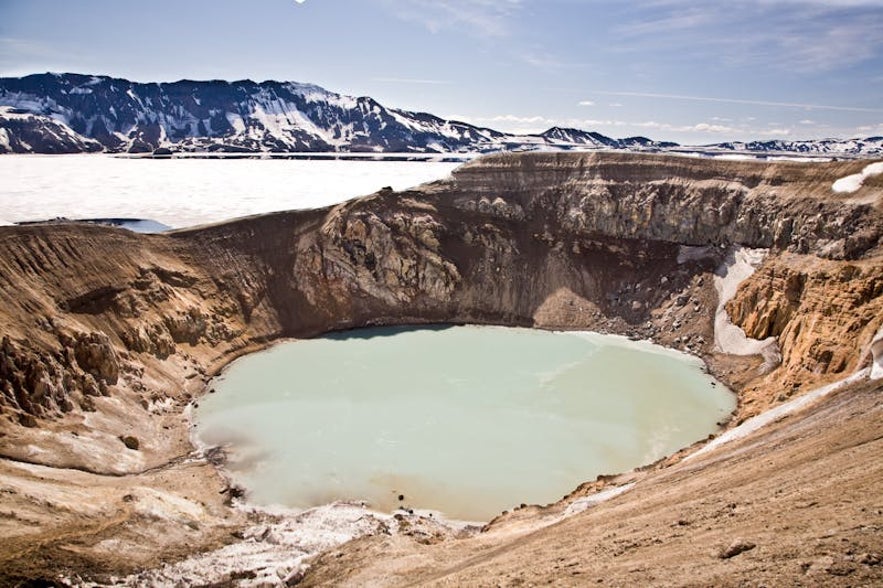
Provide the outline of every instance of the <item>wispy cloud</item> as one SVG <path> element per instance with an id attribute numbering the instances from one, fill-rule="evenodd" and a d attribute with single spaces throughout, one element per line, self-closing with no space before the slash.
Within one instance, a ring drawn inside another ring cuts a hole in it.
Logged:
<path id="1" fill-rule="evenodd" d="M 521 58 L 526 63 L 534 67 L 545 70 L 562 70 L 584 68 L 590 64 L 584 62 L 576 62 L 562 59 L 548 52 L 536 51 L 523 54 Z"/>
<path id="2" fill-rule="evenodd" d="M 860 136 L 883 135 L 883 122 L 853 127 L 836 127 L 817 123 L 808 126 L 803 120 L 793 124 L 769 123 L 760 124 L 754 117 L 746 117 L 736 120 L 713 117 L 696 122 L 684 123 L 667 122 L 663 120 L 631 120 L 623 118 L 582 118 L 552 117 L 540 115 L 517 115 L 506 114 L 474 116 L 466 115 L 450 115 L 446 118 L 517 134 L 536 134 L 555 126 L 601 132 L 613 136 L 623 136 L 641 134 L 657 139 L 668 138 L 685 143 L 693 141 L 744 140 L 775 138 L 793 138 L 797 139 L 818 138 L 826 136 Z"/>
<path id="3" fill-rule="evenodd" d="M 862 7 L 877 8 L 883 8 L 883 0 L 754 0 L 762 4 L 792 4 L 828 7 L 833 8 Z"/>
<path id="4" fill-rule="evenodd" d="M 657 93 L 629 92 L 597 91 L 593 93 L 602 95 L 673 100 L 717 103 L 738 104 L 758 106 L 810 110 L 824 110 L 850 112 L 876 113 L 883 112 L 883 108 L 869 108 L 834 105 L 827 105 L 807 103 L 784 102 L 713 97 Z"/>
<path id="5" fill-rule="evenodd" d="M 729 133 L 740 130 L 732 126 L 703 122 L 690 125 L 677 125 L 669 123 L 654 121 L 632 121 L 604 119 L 587 119 L 578 121 L 570 121 L 580 123 L 579 128 L 604 127 L 627 127 L 676 132 L 715 133 Z"/>
<path id="6" fill-rule="evenodd" d="M 0 38 L 0 55 L 5 55 L 23 57 L 51 57 L 57 55 L 57 51 L 42 43 L 30 40 L 4 36 Z"/>
<path id="7" fill-rule="evenodd" d="M 875 125 L 863 125 L 856 128 L 856 131 L 862 133 L 874 132 L 877 133 L 883 133 L 883 123 L 879 123 Z"/>
<path id="8" fill-rule="evenodd" d="M 883 2 L 874 0 L 742 0 L 732 9 L 724 9 L 720 2 L 712 0 L 637 0 L 643 10 L 633 12 L 639 16 L 622 24 L 616 31 L 622 41 L 622 50 L 647 50 L 651 48 L 702 52 L 717 56 L 721 62 L 733 64 L 765 64 L 800 71 L 825 71 L 857 64 L 880 56 L 883 46 Z"/>
<path id="9" fill-rule="evenodd" d="M 446 29 L 464 27 L 469 33 L 480 36 L 501 37 L 508 35 L 511 18 L 522 8 L 523 0 L 384 0 L 387 9 L 401 19 L 418 23 L 434 33 Z"/>
<path id="10" fill-rule="evenodd" d="M 448 85 L 452 82 L 445 80 L 410 78 L 388 77 L 377 77 L 372 79 L 372 81 L 384 83 L 405 84 L 430 85 Z"/>
<path id="11" fill-rule="evenodd" d="M 522 125 L 551 125 L 555 123 L 555 120 L 542 116 L 537 115 L 533 116 L 524 116 L 509 114 L 501 114 L 503 115 L 487 116 L 451 115 L 447 117 L 450 120 L 455 120 L 465 122 L 472 124 L 482 124 L 486 125 L 498 123 L 512 123 Z"/>
<path id="12" fill-rule="evenodd" d="M 59 48 L 43 42 L 32 40 L 6 36 L 0 36 L 0 75 L 13 76 L 27 75 L 39 70 L 65 71 L 77 69 L 79 63 L 88 60 L 78 48 L 70 47 Z"/>
<path id="13" fill-rule="evenodd" d="M 526 116 L 507 114 L 489 116 L 449 115 L 448 119 L 505 130 L 518 133 L 534 133 L 543 131 L 553 126 L 591 130 L 599 128 L 610 128 L 632 129 L 626 132 L 651 132 L 684 133 L 716 135 L 731 135 L 735 133 L 759 137 L 772 136 L 786 136 L 791 134 L 791 128 L 768 126 L 764 128 L 735 124 L 725 124 L 719 120 L 706 121 L 689 124 L 676 124 L 652 120 L 636 121 L 616 119 L 566 118 L 552 118 L 538 115 Z"/>
<path id="14" fill-rule="evenodd" d="M 747 126 L 722 124 L 715 122 L 702 122 L 691 124 L 676 124 L 651 120 L 647 121 L 632 121 L 611 119 L 601 120 L 588 119 L 574 122 L 580 122 L 579 128 L 608 127 L 624 127 L 636 129 L 645 129 L 658 132 L 721 135 L 731 136 L 737 134 L 744 136 L 763 137 L 788 136 L 792 134 L 792 129 L 784 127 L 776 127 L 756 128 Z"/>

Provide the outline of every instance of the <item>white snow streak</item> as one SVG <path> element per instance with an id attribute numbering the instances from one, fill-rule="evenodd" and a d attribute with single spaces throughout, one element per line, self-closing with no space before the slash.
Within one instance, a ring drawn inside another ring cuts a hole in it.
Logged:
<path id="1" fill-rule="evenodd" d="M 878 162 L 866 166 L 860 173 L 846 176 L 835 181 L 832 186 L 833 191 L 839 193 L 851 193 L 855 192 L 861 188 L 866 178 L 878 175 L 883 173 L 883 162 Z"/>
<path id="2" fill-rule="evenodd" d="M 562 518 L 565 518 L 586 510 L 601 503 L 609 500 L 626 492 L 634 487 L 636 483 L 629 483 L 624 485 L 606 489 L 591 495 L 577 499 L 570 504 L 565 511 Z"/>
<path id="3" fill-rule="evenodd" d="M 872 362 L 870 370 L 870 379 L 878 379 L 883 378 L 883 325 L 877 332 L 870 346 L 870 350 L 872 354 Z"/>
<path id="4" fill-rule="evenodd" d="M 719 298 L 715 316 L 715 344 L 717 349 L 724 353 L 739 355 L 749 355 L 762 354 L 765 360 L 764 367 L 770 369 L 779 363 L 781 358 L 775 337 L 759 340 L 748 338 L 743 330 L 732 323 L 726 309 L 726 305 L 735 295 L 739 285 L 754 273 L 755 269 L 761 264 L 766 253 L 765 249 L 751 249 L 742 247 L 730 251 L 726 260 L 715 273 L 714 284 Z"/>
<path id="5" fill-rule="evenodd" d="M 229 123 L 238 134 L 245 132 L 246 126 L 241 116 L 234 113 L 229 112 L 225 114 Z"/>
<path id="6" fill-rule="evenodd" d="M 725 432 L 695 452 L 685 457 L 684 461 L 692 460 L 698 456 L 703 455 L 726 443 L 745 438 L 759 429 L 772 423 L 785 416 L 796 412 L 808 406 L 817 400 L 846 385 L 856 382 L 868 377 L 869 369 L 863 369 L 848 377 L 843 380 L 824 386 L 749 419 L 738 426 Z"/>

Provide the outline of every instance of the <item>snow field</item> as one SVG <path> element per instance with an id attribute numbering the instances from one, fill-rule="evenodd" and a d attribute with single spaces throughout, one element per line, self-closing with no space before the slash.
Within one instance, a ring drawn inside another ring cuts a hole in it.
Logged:
<path id="1" fill-rule="evenodd" d="M 0 224 L 64 217 L 74 219 L 103 218 L 126 218 L 149 219 L 177 228 L 221 221 L 237 217 L 283 210 L 323 207 L 374 192 L 386 186 L 402 189 L 446 177 L 459 163 L 398 161 L 321 161 L 242 159 L 182 159 L 118 158 L 105 154 L 55 156 L 7 155 L 0 157 Z"/>

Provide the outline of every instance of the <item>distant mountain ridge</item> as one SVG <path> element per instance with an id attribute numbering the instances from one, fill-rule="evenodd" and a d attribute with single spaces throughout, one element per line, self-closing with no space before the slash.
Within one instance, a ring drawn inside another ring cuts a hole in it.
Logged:
<path id="1" fill-rule="evenodd" d="M 56 153 L 111 152 L 146 153 L 159 148 L 190 152 L 379 152 L 433 153 L 560 149 L 613 149 L 643 151 L 662 151 L 679 147 L 676 143 L 655 141 L 644 137 L 614 139 L 593 131 L 554 127 L 540 134 L 511 134 L 423 113 L 386 107 L 370 97 L 352 97 L 331 92 L 315 85 L 292 82 L 212 81 L 183 80 L 170 83 L 140 83 L 104 76 L 46 73 L 17 78 L 0 78 L 0 153 Z M 805 142 L 732 143 L 709 146 L 719 150 L 815 153 L 853 155 L 883 154 L 883 137 L 865 140 Z"/>
<path id="2" fill-rule="evenodd" d="M 756 153 L 772 153 L 781 152 L 826 155 L 863 155 L 868 156 L 883 155 L 883 135 L 865 138 L 839 139 L 830 138 L 814 140 L 779 140 L 719 143 L 711 146 L 718 149 Z"/>
<path id="3" fill-rule="evenodd" d="M 343 96 L 310 84 L 271 82 L 181 81 L 170 83 L 138 83 L 110 77 L 73 74 L 40 74 L 19 78 L 0 78 L 0 152 L 62 153 L 99 151 L 120 152 L 148 152 L 160 147 L 186 151 L 272 152 L 450 152 L 573 147 L 606 148 L 646 148 L 672 146 L 642 138 L 618 140 L 580 130 L 554 128 L 540 135 L 513 135 L 431 115 L 386 107 L 371 98 Z"/>

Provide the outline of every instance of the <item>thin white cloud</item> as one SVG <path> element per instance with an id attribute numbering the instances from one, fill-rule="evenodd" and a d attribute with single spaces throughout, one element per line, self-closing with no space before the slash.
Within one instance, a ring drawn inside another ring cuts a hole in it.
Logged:
<path id="1" fill-rule="evenodd" d="M 522 116 L 510 114 L 504 114 L 487 117 L 481 117 L 465 115 L 451 115 L 447 117 L 450 120 L 455 120 L 475 124 L 511 123 L 523 125 L 534 124 L 552 125 L 556 121 L 542 116 Z"/>
<path id="2" fill-rule="evenodd" d="M 6 54 L 21 57 L 53 57 L 58 55 L 58 51 L 47 45 L 36 41 L 12 37 L 0 37 L 0 54 Z"/>
<path id="3" fill-rule="evenodd" d="M 372 78 L 372 81 L 384 83 L 407 84 L 430 85 L 446 85 L 451 84 L 451 81 L 431 79 L 408 78 L 390 77 L 379 77 L 375 78 Z"/>
<path id="4" fill-rule="evenodd" d="M 526 63 L 537 68 L 548 70 L 559 70 L 583 68 L 589 64 L 582 62 L 575 62 L 563 60 L 551 54 L 543 52 L 532 52 L 521 55 L 522 60 Z"/>
<path id="5" fill-rule="evenodd" d="M 695 132 L 712 133 L 730 133 L 735 131 L 736 129 L 730 126 L 717 124 L 705 123 L 699 123 L 683 130 Z"/>
<path id="6" fill-rule="evenodd" d="M 389 11 L 402 20 L 418 23 L 434 33 L 447 29 L 464 28 L 473 35 L 493 37 L 503 37 L 509 34 L 510 20 L 521 8 L 522 0 L 385 0 L 384 3 Z"/>
<path id="7" fill-rule="evenodd" d="M 773 4 L 777 3 L 784 4 L 813 5 L 834 8 L 863 7 L 875 8 L 876 7 L 883 8 L 883 0 L 754 0 L 759 3 L 766 4 Z"/>
<path id="8" fill-rule="evenodd" d="M 791 108 L 810 110 L 825 110 L 851 112 L 877 113 L 883 112 L 883 108 L 870 108 L 830 105 L 754 100 L 672 94 L 656 93 L 634 92 L 595 91 L 594 93 L 602 95 L 673 100 L 751 105 L 757 106 Z"/>
<path id="9" fill-rule="evenodd" d="M 675 124 L 651 120 L 647 121 L 631 121 L 611 119 L 603 120 L 587 119 L 578 121 L 574 120 L 566 121 L 573 124 L 567 126 L 575 126 L 579 128 L 590 129 L 594 127 L 626 127 L 636 129 L 647 129 L 650 133 L 655 132 L 703 134 L 732 136 L 737 135 L 755 137 L 780 136 L 789 136 L 793 130 L 786 128 L 753 128 L 745 126 L 726 125 L 715 123 L 703 122 L 692 124 Z"/>
<path id="10" fill-rule="evenodd" d="M 792 125 L 773 122 L 759 124 L 754 117 L 746 117 L 737 121 L 716 117 L 693 123 L 675 123 L 656 120 L 632 120 L 613 118 L 556 118 L 538 115 L 499 114 L 488 116 L 451 115 L 446 118 L 517 134 L 538 134 L 552 127 L 572 128 L 588 131 L 597 131 L 614 136 L 641 134 L 656 139 L 670 139 L 688 144 L 692 141 L 713 141 L 767 139 L 793 137 L 803 139 L 827 136 L 874 135 L 883 134 L 883 123 L 858 127 L 838 128 L 819 125 L 809 126 L 796 123 Z M 808 130 L 811 136 L 806 136 Z"/>
<path id="11" fill-rule="evenodd" d="M 642 8 L 635 11 L 635 18 L 620 25 L 616 30 L 623 51 L 674 50 L 687 55 L 697 51 L 727 64 L 747 65 L 762 64 L 792 71 L 819 72 L 857 64 L 879 57 L 883 48 L 883 2 L 874 0 L 741 0 L 736 8 L 727 10 L 716 0 L 635 0 Z"/>
<path id="12" fill-rule="evenodd" d="M 69 47 L 62 48 L 53 46 L 43 42 L 13 37 L 1 36 L 0 41 L 0 75 L 13 77 L 29 75 L 37 71 L 75 71 L 89 69 L 83 64 L 90 61 L 89 57 L 83 54 L 79 48 Z"/>
<path id="13" fill-rule="evenodd" d="M 579 106 L 594 106 L 596 102 L 589 100 L 583 100 L 578 103 Z"/>
<path id="14" fill-rule="evenodd" d="M 642 129 L 650 135 L 654 132 L 706 134 L 711 135 L 732 135 L 737 134 L 760 137 L 771 136 L 782 136 L 790 134 L 792 130 L 785 128 L 756 128 L 740 125 L 722 124 L 718 121 L 689 124 L 674 124 L 652 120 L 646 121 L 633 121 L 614 119 L 552 118 L 538 115 L 526 116 L 507 114 L 490 116 L 451 115 L 446 118 L 483 126 L 487 126 L 516 133 L 536 133 L 544 131 L 553 126 L 586 130 L 594 130 L 598 128 L 632 128 L 634 132 Z"/>

